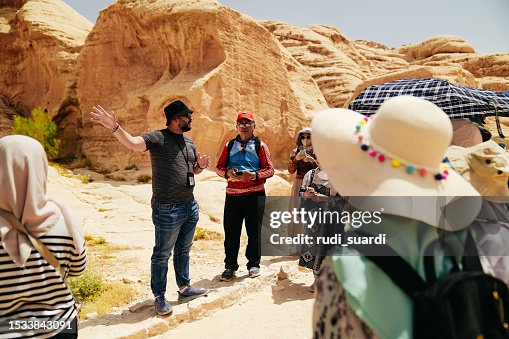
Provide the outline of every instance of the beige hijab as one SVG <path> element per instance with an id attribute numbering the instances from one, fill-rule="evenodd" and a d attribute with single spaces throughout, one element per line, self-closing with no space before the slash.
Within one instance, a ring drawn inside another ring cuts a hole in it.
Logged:
<path id="1" fill-rule="evenodd" d="M 46 197 L 46 186 L 48 174 L 48 165 L 45 151 L 39 142 L 29 137 L 18 135 L 13 135 L 0 138 L 0 208 L 14 214 L 30 234 L 38 238 L 49 232 L 63 214 L 69 234 L 73 237 L 75 246 L 81 254 L 84 247 L 84 241 L 81 226 L 75 222 L 69 210 L 64 206 Z M 31 243 L 26 235 L 19 232 L 6 220 L 0 216 L 0 243 L 16 265 L 21 267 L 25 265 L 32 249 Z"/>

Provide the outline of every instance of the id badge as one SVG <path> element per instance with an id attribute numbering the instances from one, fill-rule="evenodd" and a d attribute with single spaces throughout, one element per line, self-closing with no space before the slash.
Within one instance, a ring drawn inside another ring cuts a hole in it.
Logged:
<path id="1" fill-rule="evenodd" d="M 188 172 L 187 175 L 187 186 L 189 186 L 194 187 L 195 185 L 194 173 L 190 172 Z"/>

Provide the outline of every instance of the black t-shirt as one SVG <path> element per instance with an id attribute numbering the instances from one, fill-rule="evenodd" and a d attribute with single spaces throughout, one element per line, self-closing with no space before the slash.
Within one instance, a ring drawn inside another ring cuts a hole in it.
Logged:
<path id="1" fill-rule="evenodd" d="M 147 149 L 150 153 L 152 168 L 152 203 L 167 204 L 172 204 L 189 203 L 194 199 L 193 192 L 193 187 L 187 185 L 187 172 L 193 172 L 193 165 L 197 161 L 195 145 L 192 139 L 182 134 L 176 134 L 166 129 L 155 131 L 142 135 Z"/>

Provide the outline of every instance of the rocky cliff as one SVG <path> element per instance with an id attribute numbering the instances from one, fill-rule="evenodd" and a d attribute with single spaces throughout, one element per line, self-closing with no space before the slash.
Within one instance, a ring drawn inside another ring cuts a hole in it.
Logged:
<path id="1" fill-rule="evenodd" d="M 42 0 L 20 1 L 4 0 L 0 9 L 0 86 L 0 95 L 4 98 L 0 107 L 0 114 L 3 118 L 0 133 L 6 134 L 12 124 L 12 109 L 22 115 L 26 115 L 35 107 L 47 108 L 53 114 L 62 127 L 74 126 L 74 132 L 65 131 L 63 137 L 77 134 L 77 115 L 67 117 L 69 110 L 69 105 L 77 95 L 77 80 L 75 72 L 76 59 L 93 25 L 61 0 Z"/>
<path id="2" fill-rule="evenodd" d="M 463 38 L 452 36 L 436 36 L 415 44 L 395 48 L 368 41 L 349 41 L 338 28 L 321 25 L 300 27 L 277 21 L 258 22 L 213 0 L 120 0 L 102 11 L 94 26 L 60 0 L 3 0 L 0 11 L 0 135 L 9 134 L 14 114 L 27 115 L 33 107 L 47 108 L 61 128 L 68 153 L 84 155 L 96 165 L 109 170 L 135 164 L 139 167 L 149 166 L 148 154 L 129 151 L 118 143 L 108 130 L 90 122 L 88 115 L 93 105 L 99 104 L 116 113 L 122 126 L 135 136 L 164 126 L 163 107 L 172 100 L 182 99 L 195 111 L 191 135 L 199 150 L 216 158 L 224 145 L 235 133 L 234 119 L 238 111 L 247 110 L 254 112 L 257 120 L 256 132 L 269 146 L 277 166 L 283 169 L 296 131 L 309 123 L 313 113 L 324 108 L 344 106 L 366 86 L 405 77 L 435 77 L 457 83 L 494 90 L 509 91 L 509 54 L 480 54 Z"/>
<path id="3" fill-rule="evenodd" d="M 123 127 L 134 135 L 165 127 L 163 109 L 171 100 L 182 99 L 193 111 L 193 128 L 189 135 L 194 139 L 199 151 L 216 157 L 230 138 L 234 136 L 236 114 L 242 110 L 252 111 L 257 119 L 256 134 L 269 145 L 276 163 L 281 166 L 289 153 L 295 131 L 308 124 L 313 112 L 327 107 L 322 94 L 312 78 L 265 28 L 252 19 L 212 1 L 119 1 L 101 13 L 78 59 L 79 97 L 84 122 L 93 105 L 99 104 L 116 112 Z M 91 161 L 108 167 L 116 165 L 120 168 L 131 163 L 149 164 L 148 155 L 129 151 L 119 144 L 107 129 L 87 122 L 81 130 L 83 151 Z M 117 155 L 111 158 L 111 152 Z"/>

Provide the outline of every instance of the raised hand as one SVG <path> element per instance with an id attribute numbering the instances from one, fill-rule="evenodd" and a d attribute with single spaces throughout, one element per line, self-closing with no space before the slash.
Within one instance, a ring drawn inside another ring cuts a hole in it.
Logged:
<path id="1" fill-rule="evenodd" d="M 116 126 L 116 117 L 113 111 L 111 112 L 106 111 L 102 106 L 98 105 L 93 107 L 93 111 L 91 113 L 90 111 L 91 121 L 100 123 L 107 128 L 112 129 Z"/>

